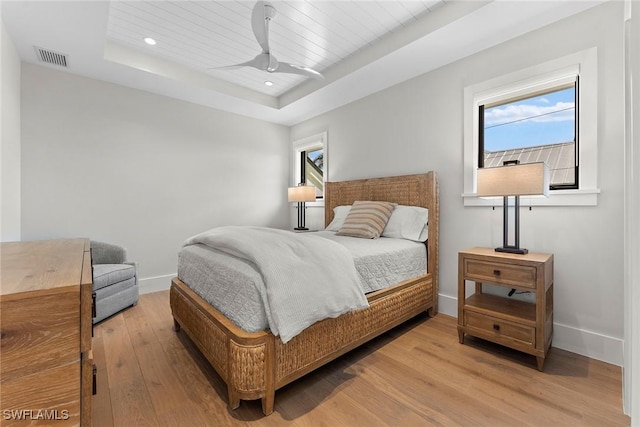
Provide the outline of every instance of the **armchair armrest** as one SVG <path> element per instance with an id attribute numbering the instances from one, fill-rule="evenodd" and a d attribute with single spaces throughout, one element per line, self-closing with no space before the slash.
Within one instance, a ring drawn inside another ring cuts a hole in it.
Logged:
<path id="1" fill-rule="evenodd" d="M 95 241 L 90 241 L 92 258 L 94 264 L 120 264 L 125 263 L 127 256 L 126 248 L 117 245 Z"/>
<path id="2" fill-rule="evenodd" d="M 138 263 L 135 261 L 127 261 L 123 263 L 125 264 L 134 266 L 135 272 L 135 286 L 138 286 L 138 274 L 137 267 Z"/>

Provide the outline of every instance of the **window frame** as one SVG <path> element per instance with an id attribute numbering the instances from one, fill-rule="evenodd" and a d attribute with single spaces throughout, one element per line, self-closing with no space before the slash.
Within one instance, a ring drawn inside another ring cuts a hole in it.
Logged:
<path id="1" fill-rule="evenodd" d="M 577 98 L 577 133 L 580 139 L 576 160 L 578 167 L 578 189 L 551 189 L 549 198 L 521 197 L 521 206 L 590 206 L 597 205 L 597 195 L 601 192 L 597 186 L 597 121 L 598 117 L 597 98 L 597 49 L 596 47 L 480 83 L 465 87 L 464 92 L 464 190 L 462 195 L 465 206 L 489 206 L 497 204 L 496 200 L 480 198 L 476 195 L 477 171 L 479 155 L 479 106 L 516 98 L 557 87 L 579 79 Z"/>
<path id="2" fill-rule="evenodd" d="M 301 181 L 303 164 L 302 159 L 302 153 L 305 152 L 315 150 L 319 148 L 323 148 L 323 197 L 317 198 L 315 202 L 306 202 L 306 206 L 324 206 L 324 195 L 327 179 L 328 181 L 328 155 L 327 132 L 323 132 L 293 142 L 293 162 L 292 169 L 291 186 L 297 186 Z"/>
<path id="3" fill-rule="evenodd" d="M 491 103 L 481 103 L 478 106 L 478 126 L 477 130 L 478 134 L 478 153 L 477 168 L 484 168 L 485 155 L 484 154 L 485 127 L 484 120 L 484 113 L 485 109 L 506 105 L 516 102 L 537 97 L 572 88 L 574 91 L 574 153 L 574 184 L 560 184 L 556 185 L 550 184 L 550 191 L 561 190 L 578 190 L 580 187 L 579 163 L 580 143 L 579 124 L 580 120 L 579 95 L 579 83 L 580 77 L 578 72 L 574 77 L 568 76 L 565 83 L 563 79 L 559 79 L 557 86 L 547 87 L 545 84 L 543 90 L 536 87 L 534 91 L 529 93 L 511 98 L 502 99 Z"/>

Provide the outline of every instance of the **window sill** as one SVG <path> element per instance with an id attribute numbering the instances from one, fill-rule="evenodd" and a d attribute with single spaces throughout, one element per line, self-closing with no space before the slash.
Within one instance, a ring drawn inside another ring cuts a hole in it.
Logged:
<path id="1" fill-rule="evenodd" d="M 558 190 L 552 191 L 548 198 L 542 197 L 520 196 L 520 206 L 597 206 L 598 196 L 600 189 L 580 189 L 578 190 Z M 503 198 L 499 197 L 489 198 L 483 198 L 479 197 L 474 193 L 466 194 L 462 194 L 464 202 L 464 206 L 503 206 Z M 512 205 L 514 199 L 510 198 L 510 205 Z"/>
<path id="2" fill-rule="evenodd" d="M 307 207 L 324 207 L 325 205 L 324 199 L 322 199 L 312 202 L 306 202 L 305 205 Z"/>

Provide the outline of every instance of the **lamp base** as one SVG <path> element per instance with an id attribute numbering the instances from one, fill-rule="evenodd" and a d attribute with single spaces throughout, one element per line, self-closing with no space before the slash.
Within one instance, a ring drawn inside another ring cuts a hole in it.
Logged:
<path id="1" fill-rule="evenodd" d="M 497 252 L 502 252 L 506 253 L 519 254 L 523 255 L 528 253 L 528 249 L 521 248 L 514 246 L 504 246 L 506 247 L 501 247 L 495 248 L 496 253 Z"/>
<path id="2" fill-rule="evenodd" d="M 305 227 L 295 227 L 294 230 L 299 231 L 308 231 L 309 229 Z"/>

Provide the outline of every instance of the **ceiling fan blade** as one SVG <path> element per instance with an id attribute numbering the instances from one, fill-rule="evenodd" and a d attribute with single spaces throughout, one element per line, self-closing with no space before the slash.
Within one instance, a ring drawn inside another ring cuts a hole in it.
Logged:
<path id="1" fill-rule="evenodd" d="M 310 68 L 296 65 L 287 63 L 279 62 L 277 68 L 275 72 L 289 73 L 293 74 L 297 74 L 312 78 L 321 80 L 325 77 L 320 73 Z"/>
<path id="2" fill-rule="evenodd" d="M 208 69 L 212 70 L 232 70 L 241 68 L 249 65 L 245 63 L 241 64 L 231 65 L 226 66 L 216 67 L 212 67 Z"/>
<path id="3" fill-rule="evenodd" d="M 269 63 L 269 55 L 265 53 L 261 53 L 252 59 L 248 61 L 241 63 L 227 66 L 215 67 L 210 69 L 225 70 L 235 69 L 248 66 L 253 67 L 260 70 L 266 70 Z"/>
<path id="4" fill-rule="evenodd" d="M 253 32 L 256 39 L 262 48 L 264 53 L 269 53 L 269 23 L 276 13 L 276 9 L 268 2 L 262 1 L 258 1 L 253 8 L 251 18 L 251 23 Z"/>

